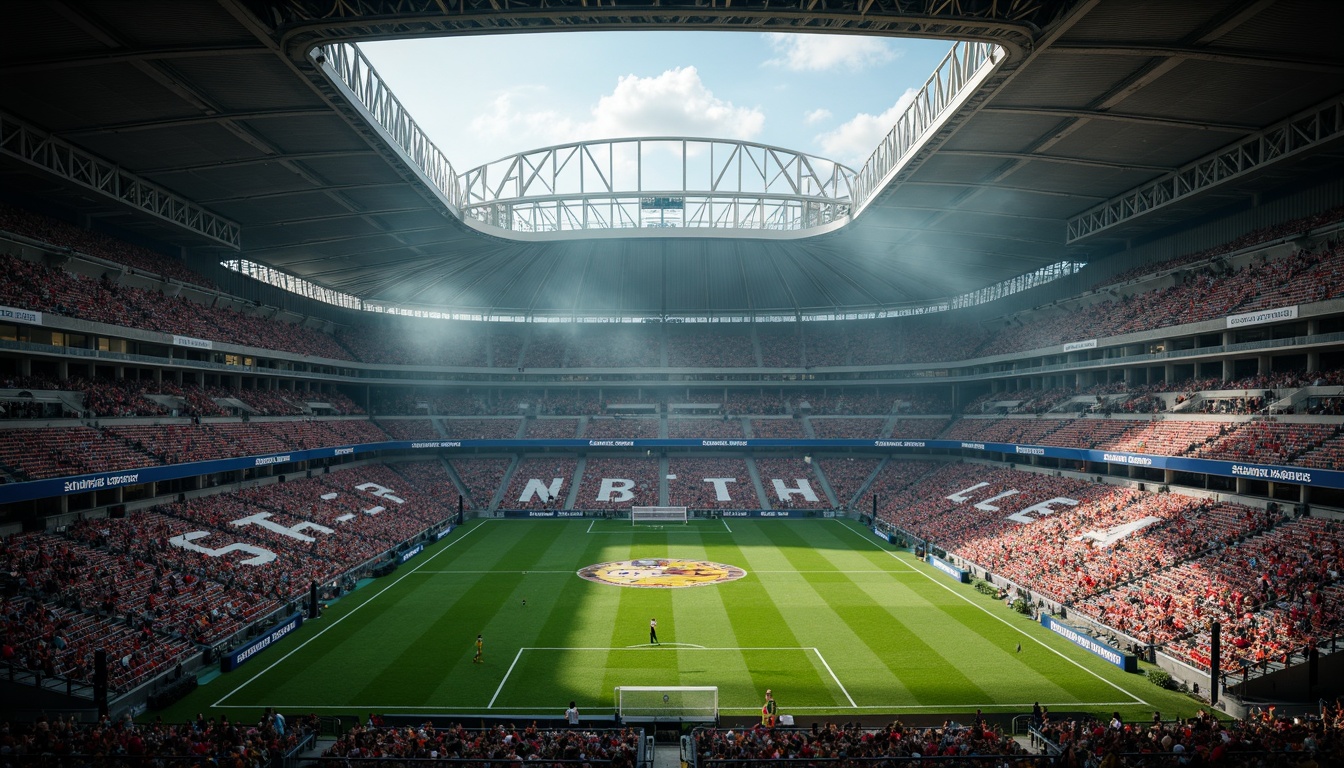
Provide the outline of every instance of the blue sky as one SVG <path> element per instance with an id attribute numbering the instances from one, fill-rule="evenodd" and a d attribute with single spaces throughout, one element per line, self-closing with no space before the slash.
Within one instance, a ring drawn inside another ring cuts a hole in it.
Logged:
<path id="1" fill-rule="evenodd" d="M 824 35 L 788 35 L 747 32 L 585 32 L 483 36 L 369 43 L 360 45 L 382 76 L 459 171 L 521 151 L 573 141 L 652 135 L 683 135 L 756 141 L 819 155 L 858 168 L 950 48 L 949 41 Z"/>

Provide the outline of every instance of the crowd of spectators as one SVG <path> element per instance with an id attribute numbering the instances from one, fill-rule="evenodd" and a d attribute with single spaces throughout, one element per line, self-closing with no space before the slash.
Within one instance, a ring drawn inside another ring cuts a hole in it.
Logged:
<path id="1" fill-rule="evenodd" d="M 42 243 L 129 267 L 137 271 L 162 280 L 172 279 L 207 288 L 215 288 L 212 281 L 190 269 L 179 259 L 144 248 L 107 235 L 80 228 L 61 220 L 0 202 L 0 230 L 23 236 Z"/>
<path id="2" fill-rule="evenodd" d="M 92 676 L 94 651 L 107 651 L 112 689 L 121 691 L 168 672 L 202 646 L 218 644 L 303 595 L 311 581 L 324 582 L 372 560 L 446 519 L 455 509 L 453 487 L 442 465 L 432 462 L 409 465 L 401 471 L 382 465 L 367 465 L 346 471 L 172 503 L 124 517 L 81 520 L 62 533 L 34 532 L 0 539 L 0 570 L 13 584 L 0 616 L 0 647 L 7 662 L 42 674 L 88 683 Z M 357 486 L 372 482 L 397 496 L 376 496 Z M 237 525 L 239 520 L 261 516 L 267 524 Z M 226 554 L 241 544 L 241 553 Z"/>
<path id="3" fill-rule="evenodd" d="M 654 439 L 659 437 L 660 427 L 660 419 L 655 417 L 629 416 L 593 416 L 588 418 L 582 437 L 589 439 Z"/>
<path id="4" fill-rule="evenodd" d="M 729 391 L 723 399 L 724 411 L 731 415 L 779 415 L 785 413 L 785 406 L 783 398 L 762 393 Z"/>
<path id="5" fill-rule="evenodd" d="M 0 753 L 12 760 L 50 759 L 57 755 L 62 763 L 77 756 L 83 761 L 109 765 L 132 765 L 152 762 L 159 765 L 184 764 L 204 764 L 245 768 L 259 768 L 274 765 L 283 757 L 307 744 L 320 731 L 320 719 L 315 715 L 283 717 L 268 707 L 257 722 L 230 721 L 227 716 L 206 718 L 202 716 L 184 723 L 165 723 L 160 716 L 144 722 L 134 722 L 128 715 L 117 721 L 105 715 L 93 723 L 79 723 L 73 718 L 40 716 L 30 723 L 19 722 L 0 725 Z"/>
<path id="6" fill-rule="evenodd" d="M 420 441 L 437 440 L 440 436 L 431 419 L 413 419 L 380 419 L 375 422 L 379 428 L 392 438 L 397 440 Z"/>
<path id="7" fill-rule="evenodd" d="M 1179 256 L 1159 262 L 1141 264 L 1112 276 L 1093 286 L 1094 290 L 1169 271 L 1178 267 L 1210 260 L 1219 256 L 1300 233 L 1308 232 L 1319 227 L 1338 222 L 1344 219 L 1344 207 L 1337 207 L 1306 217 L 1296 219 L 1276 225 L 1257 229 L 1212 248 Z"/>
<path id="8" fill-rule="evenodd" d="M 565 507 L 570 487 L 577 469 L 577 458 L 545 456 L 521 459 L 517 463 L 500 503 L 500 509 L 560 509 Z M 537 493 L 534 480 L 543 486 L 544 493 Z"/>
<path id="9" fill-rule="evenodd" d="M 427 416 L 433 415 L 464 416 L 495 414 L 481 398 L 474 394 L 462 392 L 384 391 L 377 393 L 373 400 L 373 412 L 382 415 L 394 415 Z"/>
<path id="10" fill-rule="evenodd" d="M 539 418 L 527 420 L 525 437 L 529 439 L 570 439 L 577 438 L 580 420 L 575 418 Z"/>
<path id="11" fill-rule="evenodd" d="M 587 765 L 601 762 L 613 768 L 635 768 L 640 756 L 642 732 L 631 728 L 605 730 L 576 728 L 557 730 L 538 728 L 535 724 L 522 727 L 512 725 L 481 729 L 468 729 L 456 724 L 439 727 L 425 723 L 416 727 L 380 727 L 372 725 L 357 726 L 343 734 L 323 752 L 324 756 L 349 759 L 416 760 L 439 759 L 458 761 L 476 759 L 522 764 L 551 760 L 564 760 Z"/>
<path id="12" fill-rule="evenodd" d="M 752 438 L 793 439 L 800 439 L 806 437 L 801 421 L 794 418 L 778 417 L 752 418 L 748 420 Z"/>
<path id="13" fill-rule="evenodd" d="M 1134 638 L 1163 645 L 1168 653 L 1207 670 L 1209 666 L 1209 621 L 1218 620 L 1223 628 L 1221 669 L 1230 673 L 1245 668 L 1301 662 L 1309 645 L 1344 631 L 1344 596 L 1339 587 L 1340 574 L 1344 572 L 1344 528 L 1335 522 L 1312 518 L 1285 520 L 1274 516 L 1259 520 L 1258 535 L 1234 546 L 1220 547 L 1199 558 L 1151 574 L 1080 603 L 1075 609 Z"/>
<path id="14" fill-rule="evenodd" d="M 885 431 L 887 420 L 882 417 L 856 418 L 822 417 L 812 417 L 811 422 L 814 433 L 818 439 L 874 439 L 886 437 Z"/>
<path id="15" fill-rule="evenodd" d="M 882 461 L 879 459 L 845 457 L 816 460 L 819 470 L 826 478 L 838 502 L 843 507 L 848 508 L 856 504 L 856 497 L 860 489 L 868 480 Z"/>
<path id="16" fill-rule="evenodd" d="M 942 727 L 928 728 L 909 727 L 897 720 L 883 727 L 870 728 L 855 724 L 814 724 L 811 730 L 758 726 L 737 729 L 705 728 L 694 730 L 694 745 L 700 760 L 748 761 L 743 766 L 758 765 L 763 761 L 788 760 L 804 764 L 811 761 L 844 766 L 847 760 L 855 760 L 857 765 L 871 765 L 877 758 L 892 757 L 907 759 L 923 757 L 942 758 L 938 764 L 951 758 L 989 758 L 985 765 L 1004 765 L 1003 760 L 1030 754 L 1010 735 L 978 718 L 968 726 L 948 721 Z"/>
<path id="17" fill-rule="evenodd" d="M 354 355 L 355 359 L 368 363 L 419 366 L 487 367 L 488 326 L 476 322 L 399 318 L 381 323 L 342 328 L 336 334 L 336 340 Z"/>
<path id="18" fill-rule="evenodd" d="M 1230 768 L 1313 768 L 1334 764 L 1344 752 L 1344 718 L 1338 705 L 1325 705 L 1321 717 L 1277 716 L 1271 706 L 1267 711 L 1257 707 L 1251 716 L 1241 721 L 1219 721 L 1203 709 L 1191 718 L 1164 721 L 1158 711 L 1149 722 L 1127 722 L 1117 713 L 1107 720 L 1088 715 L 1053 717 L 1047 712 L 1035 719 L 1034 726 L 1050 745 L 1050 750 L 1058 755 L 1059 764 L 1069 766 L 1104 765 L 1115 754 L 1114 766 L 1128 764 L 1129 756 L 1135 756 L 1144 765 L 1212 765 Z"/>
<path id="19" fill-rule="evenodd" d="M 690 509 L 758 509 L 761 505 L 751 481 L 745 460 L 738 458 L 692 458 L 674 457 L 668 459 L 668 503 L 675 506 L 684 506 Z M 720 500 L 715 483 L 705 481 L 709 478 L 724 478 L 723 487 L 729 498 Z"/>
<path id="20" fill-rule="evenodd" d="M 478 439 L 507 440 L 517 438 L 524 421 L 520 418 L 500 417 L 475 419 L 461 418 L 447 418 L 440 421 L 449 439 Z"/>
<path id="21" fill-rule="evenodd" d="M 0 300 L 10 305 L 130 327 L 341 360 L 353 358 L 375 363 L 542 368 L 579 367 L 659 367 L 665 354 L 672 367 L 738 367 L 760 365 L 779 368 L 931 362 L 1044 348 L 1070 341 L 1105 337 L 1210 319 L 1231 313 L 1325 300 L 1344 292 L 1344 251 L 1333 241 L 1271 260 L 1263 254 L 1240 267 L 1231 266 L 1220 254 L 1279 234 L 1281 227 L 1234 241 L 1216 250 L 1182 257 L 1179 265 L 1189 266 L 1175 285 L 1116 296 L 1095 294 L 1001 323 L 994 330 L 957 318 L 930 315 L 862 321 L 763 323 L 752 326 L 676 328 L 639 324 L 535 325 L 521 329 L 462 321 L 392 318 L 385 324 L 343 329 L 336 335 L 239 311 L 229 302 L 208 306 L 188 299 L 121 283 L 117 271 L 94 279 L 6 256 L 0 266 L 12 277 L 0 291 Z M 155 274 L 200 283 L 205 281 L 174 259 L 11 207 L 0 211 L 0 226 Z M 1341 217 L 1337 210 L 1282 226 L 1316 226 Z M 1134 275 L 1173 267 L 1175 262 L 1141 267 Z"/>
<path id="22" fill-rule="evenodd" d="M 623 323 L 619 324 L 597 324 L 584 327 L 581 332 L 572 336 L 566 356 L 566 367 L 581 368 L 602 368 L 625 367 L 655 368 L 662 366 L 661 351 L 661 330 L 659 326 Z"/>
<path id="23" fill-rule="evenodd" d="M 808 404 L 812 415 L 885 415 L 891 413 L 894 407 L 895 396 L 889 393 L 866 390 L 842 391 L 835 393 L 811 392 L 797 396 L 798 402 L 794 407 L 796 411 L 804 401 Z"/>
<path id="24" fill-rule="evenodd" d="M 829 509 L 833 507 L 826 495 L 816 472 L 816 466 L 810 458 L 756 458 L 755 462 L 770 508 L 779 509 Z"/>
<path id="25" fill-rule="evenodd" d="M 898 418 L 893 424 L 891 433 L 889 437 L 893 439 L 930 439 L 938 437 L 950 423 L 947 418 Z"/>
<path id="26" fill-rule="evenodd" d="M 675 438 L 740 439 L 744 437 L 744 433 L 741 419 L 724 417 L 681 417 L 683 418 L 668 418 L 668 438 Z"/>
<path id="27" fill-rule="evenodd" d="M 297 416 L 313 412 L 308 403 L 326 403 L 336 413 L 343 415 L 360 415 L 364 411 L 343 393 L 277 389 L 256 389 L 198 385 L 194 383 L 180 384 L 170 380 L 156 381 L 151 378 L 88 379 L 75 375 L 60 380 L 31 375 L 0 380 L 0 389 L 22 389 L 67 392 L 82 396 L 83 416 L 100 419 L 169 416 L 192 417 L 217 417 L 251 415 Z M 245 407 L 238 407 L 232 400 L 240 401 Z"/>
<path id="28" fill-rule="evenodd" d="M 6 254 L 0 254 L 0 269 L 8 278 L 0 285 L 0 302 L 16 307 L 121 326 L 247 346 L 343 360 L 351 357 L 332 337 L 319 331 L 234 310 L 229 306 L 209 306 L 195 302 L 182 295 L 168 297 L 163 292 L 118 284 L 110 275 L 95 279 L 28 261 Z"/>
<path id="29" fill-rule="evenodd" d="M 576 509 L 626 509 L 632 506 L 657 506 L 659 502 L 659 461 L 654 458 L 614 458 L 588 457 L 574 503 Z M 604 481 L 613 481 L 605 499 L 602 495 Z"/>
<path id="30" fill-rule="evenodd" d="M 668 328 L 665 338 L 668 366 L 672 368 L 722 368 L 755 367 L 759 365 L 752 338 L 750 326 L 716 328 L 713 332 L 713 343 L 706 343 L 705 336 L 709 331 L 704 325 L 676 329 Z"/>
<path id="31" fill-rule="evenodd" d="M 1135 641 L 1161 646 L 1165 652 L 1199 667 L 1209 667 L 1208 623 L 1216 618 L 1224 626 L 1223 670 L 1302 662 L 1312 644 L 1344 633 L 1344 525 L 1316 518 L 1289 520 L 1276 513 L 1236 504 L 1161 493 L 1147 493 L 1105 484 L 977 464 L 950 464 L 910 484 L 904 472 L 892 483 L 880 472 L 871 489 L 879 498 L 879 516 L 889 523 L 1014 584 L 1053 599 Z M 1022 511 L 1041 503 L 1048 505 L 1026 514 Z"/>
<path id="32" fill-rule="evenodd" d="M 503 458 L 453 458 L 449 462 L 466 490 L 470 507 L 479 510 L 488 509 L 495 494 L 503 482 L 512 460 Z"/>

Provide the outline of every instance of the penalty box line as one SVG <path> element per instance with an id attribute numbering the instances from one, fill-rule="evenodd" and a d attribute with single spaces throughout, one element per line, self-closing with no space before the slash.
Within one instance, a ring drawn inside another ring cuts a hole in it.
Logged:
<path id="1" fill-rule="evenodd" d="M 1151 704 L 1125 688 L 1083 665 L 1024 629 L 991 612 L 983 606 L 971 600 L 965 595 L 946 584 L 930 573 L 924 570 L 915 570 L 919 574 L 964 602 L 972 606 L 1038 645 L 1118 691 L 1132 698 L 1133 702 L 1149 707 Z M 901 560 L 894 551 L 884 549 L 845 522 L 840 521 L 843 526 L 895 559 Z"/>
<path id="2" fill-rule="evenodd" d="M 223 707 L 223 702 L 237 693 L 252 682 L 258 679 L 345 620 L 373 602 L 388 590 L 416 572 L 481 527 L 486 521 L 481 521 L 429 557 L 424 558 L 421 562 L 370 596 L 364 601 L 336 620 L 324 626 L 311 637 L 221 697 L 211 707 L 216 708 Z"/>
<path id="3" fill-rule="evenodd" d="M 851 708 L 859 707 L 817 647 L 707 647 L 679 644 L 675 650 L 692 651 L 810 651 L 815 654 L 820 662 L 847 700 Z M 633 647 L 523 647 L 519 649 L 486 708 L 491 709 L 506 685 L 522 655 L 526 651 L 620 651 L 639 650 L 647 652 L 654 652 L 661 649 L 642 645 Z"/>

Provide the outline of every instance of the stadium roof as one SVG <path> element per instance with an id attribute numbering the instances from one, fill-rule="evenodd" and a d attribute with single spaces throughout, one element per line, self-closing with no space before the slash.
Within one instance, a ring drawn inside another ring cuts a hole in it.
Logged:
<path id="1" fill-rule="evenodd" d="M 655 1 L 511 0 L 286 0 L 6 3 L 0 26 L 0 183 L 8 190 L 217 258 L 243 257 L 370 301 L 508 314 L 755 315 L 875 309 L 952 297 L 1065 260 L 1082 260 L 1309 176 L 1341 174 L 1344 125 L 1344 4 L 1333 0 L 1211 0 L 1180 2 L 1001 0 Z M 482 232 L 451 215 L 441 194 L 342 95 L 314 59 L 316 46 L 340 42 L 432 35 L 631 28 L 703 28 L 917 35 L 993 42 L 1003 47 L 1003 62 L 974 93 L 955 103 L 919 147 L 874 181 L 871 203 L 850 225 L 805 239 L 635 237 L 526 242 Z"/>

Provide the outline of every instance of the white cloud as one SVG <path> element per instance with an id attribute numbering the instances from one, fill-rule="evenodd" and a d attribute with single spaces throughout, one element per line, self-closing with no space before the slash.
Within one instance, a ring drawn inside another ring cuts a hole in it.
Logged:
<path id="1" fill-rule="evenodd" d="M 766 116 L 758 109 L 737 106 L 717 98 L 701 80 L 696 67 L 689 66 L 670 69 L 655 77 L 622 76 L 611 94 L 602 97 L 591 112 L 591 119 L 579 127 L 585 138 L 609 138 L 648 135 L 671 135 L 706 136 L 750 140 L 761 134 Z"/>
<path id="2" fill-rule="evenodd" d="M 505 139 L 515 146 L 507 152 L 577 141 L 643 136 L 695 136 L 749 140 L 759 136 L 764 127 L 765 115 L 759 109 L 738 106 L 718 98 L 702 81 L 695 66 L 673 68 L 653 77 L 626 75 L 619 78 L 612 92 L 601 97 L 585 117 L 578 113 L 565 113 L 549 107 L 528 111 L 528 103 L 535 95 L 524 91 L 511 91 L 499 95 L 469 123 L 474 140 L 490 144 Z"/>
<path id="3" fill-rule="evenodd" d="M 828 120 L 832 117 L 832 113 L 828 110 L 824 108 L 807 111 L 804 115 L 804 122 L 809 125 L 813 125 Z"/>
<path id="4" fill-rule="evenodd" d="M 791 71 L 824 71 L 843 70 L 855 72 L 893 60 L 899 56 L 899 51 L 884 39 L 873 37 L 845 35 L 766 33 L 767 42 L 779 56 L 766 61 L 767 65 L 781 67 Z"/>
<path id="5" fill-rule="evenodd" d="M 853 118 L 832 130 L 819 135 L 814 139 L 820 147 L 822 156 L 856 167 L 867 159 L 879 142 L 890 130 L 918 93 L 917 89 L 911 88 L 906 90 L 894 105 L 877 116 L 861 112 Z"/>

